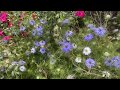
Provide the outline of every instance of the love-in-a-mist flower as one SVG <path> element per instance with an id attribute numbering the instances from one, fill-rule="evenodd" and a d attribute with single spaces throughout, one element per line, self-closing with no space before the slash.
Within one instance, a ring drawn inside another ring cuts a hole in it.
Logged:
<path id="1" fill-rule="evenodd" d="M 82 61 L 81 57 L 76 57 L 75 62 L 80 63 L 81 63 L 81 59 Z"/>
<path id="2" fill-rule="evenodd" d="M 16 61 L 14 61 L 10 64 L 13 66 L 18 65 L 18 62 Z"/>
<path id="3" fill-rule="evenodd" d="M 21 60 L 17 63 L 21 66 L 22 66 L 26 64 L 26 62 L 22 60 Z"/>
<path id="4" fill-rule="evenodd" d="M 110 77 L 110 73 L 107 71 L 103 71 L 102 73 L 102 77 L 109 78 Z"/>
<path id="5" fill-rule="evenodd" d="M 7 19 L 7 13 L 6 12 L 2 12 L 1 14 L 0 12 L 0 20 L 2 23 L 6 21 Z"/>
<path id="6" fill-rule="evenodd" d="M 91 49 L 89 47 L 85 47 L 83 50 L 83 54 L 85 55 L 89 55 L 91 53 Z"/>
<path id="7" fill-rule="evenodd" d="M 26 67 L 25 66 L 21 66 L 20 65 L 19 70 L 22 72 L 26 71 Z"/>
<path id="8" fill-rule="evenodd" d="M 71 51 L 72 49 L 73 48 L 71 43 L 69 42 L 64 42 L 61 49 L 62 49 L 63 52 L 67 53 Z"/>
<path id="9" fill-rule="evenodd" d="M 35 41 L 34 44 L 35 46 L 39 47 L 40 45 L 38 41 Z"/>
<path id="10" fill-rule="evenodd" d="M 31 53 L 35 53 L 36 51 L 36 49 L 35 48 L 31 48 Z"/>
<path id="11" fill-rule="evenodd" d="M 39 44 L 41 47 L 45 45 L 47 43 L 43 40 L 39 42 Z"/>
<path id="12" fill-rule="evenodd" d="M 47 23 L 47 21 L 42 19 L 40 19 L 40 23 L 45 24 Z"/>
<path id="13" fill-rule="evenodd" d="M 114 67 L 119 68 L 120 68 L 120 57 L 118 56 L 114 56 L 111 60 L 112 63 Z"/>
<path id="14" fill-rule="evenodd" d="M 85 36 L 84 39 L 84 40 L 89 42 L 90 41 L 93 39 L 93 34 L 89 34 Z"/>
<path id="15" fill-rule="evenodd" d="M 31 20 L 29 21 L 30 25 L 35 25 L 35 21 L 33 20 Z"/>
<path id="16" fill-rule="evenodd" d="M 68 74 L 67 79 L 74 79 L 76 77 L 73 75 L 69 75 Z"/>
<path id="17" fill-rule="evenodd" d="M 35 36 L 37 33 L 37 31 L 35 30 L 32 31 L 32 36 Z"/>
<path id="18" fill-rule="evenodd" d="M 67 31 L 65 34 L 66 38 L 67 37 L 69 36 L 70 38 L 73 34 L 73 32 L 72 31 Z"/>
<path id="19" fill-rule="evenodd" d="M 113 66 L 113 63 L 111 59 L 110 58 L 106 58 L 104 63 L 105 65 L 110 67 Z"/>
<path id="20" fill-rule="evenodd" d="M 93 31 L 97 28 L 92 24 L 88 24 L 87 27 Z"/>
<path id="21" fill-rule="evenodd" d="M 75 11 L 75 16 L 82 18 L 84 18 L 85 14 L 85 12 L 83 11 Z"/>
<path id="22" fill-rule="evenodd" d="M 69 19 L 65 19 L 62 23 L 63 24 L 68 24 L 70 22 Z"/>
<path id="23" fill-rule="evenodd" d="M 89 58 L 85 61 L 85 65 L 90 69 L 96 65 L 94 64 L 96 64 L 94 60 L 90 58 Z"/>
<path id="24" fill-rule="evenodd" d="M 106 30 L 102 27 L 98 27 L 100 28 L 96 28 L 94 31 L 94 32 L 97 36 L 102 37 L 106 34 Z"/>
<path id="25" fill-rule="evenodd" d="M 38 26 L 36 29 L 38 32 L 43 30 L 43 27 L 42 26 Z"/>
<path id="26" fill-rule="evenodd" d="M 24 31 L 26 28 L 23 26 L 21 26 L 20 29 L 20 31 Z"/>
<path id="27" fill-rule="evenodd" d="M 40 48 L 40 53 L 44 54 L 46 51 L 46 49 L 44 48 Z"/>

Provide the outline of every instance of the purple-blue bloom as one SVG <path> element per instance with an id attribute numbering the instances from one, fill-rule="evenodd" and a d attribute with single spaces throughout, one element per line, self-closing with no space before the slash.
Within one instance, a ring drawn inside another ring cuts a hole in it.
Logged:
<path id="1" fill-rule="evenodd" d="M 93 38 L 93 34 L 89 34 L 85 36 L 84 39 L 86 41 L 91 41 Z"/>
<path id="2" fill-rule="evenodd" d="M 90 69 L 96 65 L 94 64 L 96 64 L 94 60 L 90 58 L 89 58 L 85 61 L 85 65 Z"/>
<path id="3" fill-rule="evenodd" d="M 46 49 L 44 48 L 40 48 L 40 51 L 43 55 L 46 51 Z"/>
<path id="4" fill-rule="evenodd" d="M 39 32 L 40 30 L 41 32 L 43 28 L 41 27 L 43 26 L 39 26 L 35 29 Z"/>
<path id="5" fill-rule="evenodd" d="M 47 23 L 46 20 L 39 19 L 41 20 L 39 21 L 43 24 L 46 24 Z"/>
<path id="6" fill-rule="evenodd" d="M 33 20 L 31 20 L 29 21 L 30 25 L 35 25 L 35 21 Z"/>
<path id="7" fill-rule="evenodd" d="M 43 46 L 47 43 L 46 42 L 42 40 L 42 41 L 39 42 L 40 47 L 41 46 Z"/>
<path id="8" fill-rule="evenodd" d="M 62 24 L 68 24 L 69 23 L 69 19 L 65 19 Z"/>
<path id="9" fill-rule="evenodd" d="M 104 63 L 106 66 L 110 66 L 110 68 L 113 64 L 113 62 L 111 61 L 112 60 L 107 58 Z"/>
<path id="10" fill-rule="evenodd" d="M 36 30 L 33 30 L 32 33 L 33 36 L 35 36 L 37 32 Z"/>
<path id="11" fill-rule="evenodd" d="M 23 26 L 21 26 L 20 29 L 20 31 L 24 31 L 26 28 Z"/>
<path id="12" fill-rule="evenodd" d="M 40 45 L 38 41 L 35 41 L 34 44 L 35 46 L 39 47 Z"/>
<path id="13" fill-rule="evenodd" d="M 94 32 L 97 36 L 102 37 L 105 35 L 106 31 L 103 27 L 98 27 L 100 28 L 96 28 L 94 31 Z"/>
<path id="14" fill-rule="evenodd" d="M 73 32 L 71 31 L 67 31 L 65 34 L 66 37 L 70 36 L 70 38 L 73 34 Z"/>
<path id="15" fill-rule="evenodd" d="M 18 62 L 17 61 L 13 61 L 11 64 L 11 65 L 15 66 L 13 65 L 18 65 Z"/>
<path id="16" fill-rule="evenodd" d="M 71 51 L 73 47 L 71 43 L 69 42 L 64 42 L 62 45 L 62 51 L 66 53 L 67 53 Z"/>
<path id="17" fill-rule="evenodd" d="M 88 26 L 87 27 L 92 30 L 94 31 L 95 28 L 93 24 L 88 24 Z"/>
<path id="18" fill-rule="evenodd" d="M 39 36 L 41 36 L 43 33 L 42 29 L 41 31 L 38 31 L 37 34 Z"/>
<path id="19" fill-rule="evenodd" d="M 113 67 L 120 68 L 120 59 L 116 61 L 115 61 L 113 65 L 115 66 Z"/>
<path id="20" fill-rule="evenodd" d="M 119 68 L 120 68 L 120 57 L 118 56 L 114 56 L 111 60 L 113 64 L 114 67 Z"/>
<path id="21" fill-rule="evenodd" d="M 21 60 L 17 63 L 21 66 L 24 65 L 27 63 L 25 61 Z"/>

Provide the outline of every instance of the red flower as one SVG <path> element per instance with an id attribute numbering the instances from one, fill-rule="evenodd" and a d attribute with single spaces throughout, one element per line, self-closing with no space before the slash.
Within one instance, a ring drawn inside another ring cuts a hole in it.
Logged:
<path id="1" fill-rule="evenodd" d="M 6 21 L 7 19 L 7 13 L 6 12 L 2 12 L 0 15 L 0 20 L 2 23 Z"/>
<path id="2" fill-rule="evenodd" d="M 3 40 L 7 41 L 11 39 L 11 36 L 7 36 L 3 37 L 2 41 Z"/>
<path id="3" fill-rule="evenodd" d="M 8 25 L 9 28 L 12 27 L 12 22 L 10 21 L 9 20 Z"/>
<path id="4" fill-rule="evenodd" d="M 75 14 L 75 16 L 77 16 L 81 18 L 84 18 L 85 15 L 84 11 L 76 11 Z"/>
<path id="5" fill-rule="evenodd" d="M 4 33 L 1 29 L 0 31 L 0 36 L 3 36 L 4 34 Z"/>

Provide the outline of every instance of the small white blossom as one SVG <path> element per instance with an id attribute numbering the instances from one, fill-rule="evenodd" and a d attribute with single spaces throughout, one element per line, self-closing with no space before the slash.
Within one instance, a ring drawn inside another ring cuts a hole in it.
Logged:
<path id="1" fill-rule="evenodd" d="M 22 70 L 22 72 L 26 71 L 26 70 L 25 66 L 21 66 L 19 68 L 21 72 Z"/>
<path id="2" fill-rule="evenodd" d="M 108 77 L 110 77 L 110 73 L 107 71 L 103 71 L 102 73 L 102 77 L 110 78 Z"/>
<path id="3" fill-rule="evenodd" d="M 67 79 L 74 79 L 74 75 L 69 75 L 68 74 Z"/>
<path id="4" fill-rule="evenodd" d="M 107 15 L 106 14 L 105 19 L 110 19 L 111 17 L 111 15 Z"/>
<path id="5" fill-rule="evenodd" d="M 80 63 L 81 63 L 81 59 L 82 60 L 80 57 L 76 57 L 75 62 Z"/>
<path id="6" fill-rule="evenodd" d="M 31 51 L 31 53 L 35 53 L 36 52 L 35 48 L 32 48 Z"/>
<path id="7" fill-rule="evenodd" d="M 83 54 L 85 55 L 89 55 L 91 53 L 91 49 L 89 47 L 85 47 L 83 50 Z"/>
<path id="8" fill-rule="evenodd" d="M 107 57 L 111 55 L 107 52 L 106 52 L 103 54 Z"/>
<path id="9" fill-rule="evenodd" d="M 77 47 L 77 46 L 74 42 L 72 45 L 75 50 Z"/>

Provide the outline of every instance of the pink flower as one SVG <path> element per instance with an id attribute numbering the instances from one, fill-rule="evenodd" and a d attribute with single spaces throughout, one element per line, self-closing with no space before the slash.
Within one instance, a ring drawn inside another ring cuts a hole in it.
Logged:
<path id="1" fill-rule="evenodd" d="M 85 14 L 84 11 L 75 11 L 75 16 L 77 16 L 81 18 L 84 18 Z"/>
<path id="2" fill-rule="evenodd" d="M 0 30 L 0 36 L 3 36 L 4 35 L 2 30 Z"/>
<path id="3" fill-rule="evenodd" d="M 6 41 L 10 40 L 11 36 L 5 36 L 5 38 L 4 36 L 2 40 Z"/>
<path id="4" fill-rule="evenodd" d="M 7 19 L 7 13 L 6 12 L 2 12 L 0 15 L 0 20 L 2 23 L 6 21 Z"/>

